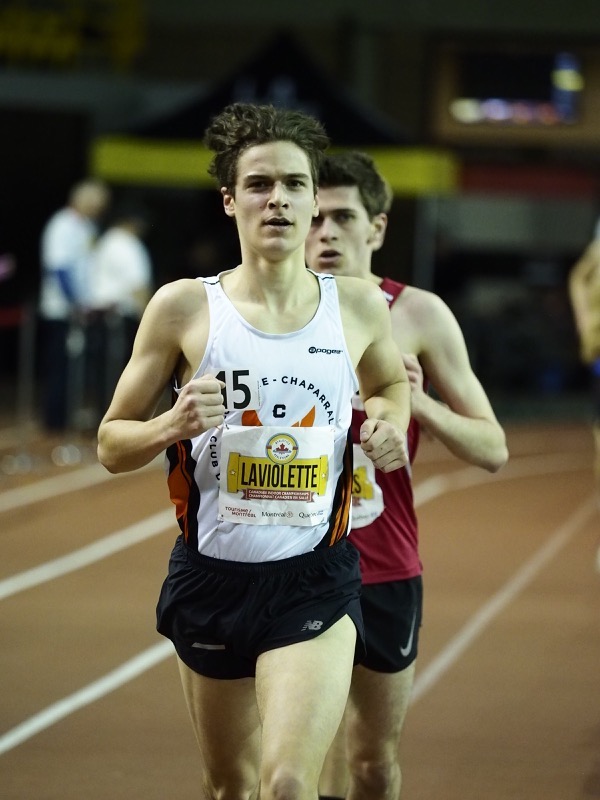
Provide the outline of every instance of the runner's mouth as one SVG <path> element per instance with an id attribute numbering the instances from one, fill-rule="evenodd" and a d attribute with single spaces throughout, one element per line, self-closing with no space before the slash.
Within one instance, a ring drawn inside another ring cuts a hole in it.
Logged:
<path id="1" fill-rule="evenodd" d="M 286 218 L 280 217 L 273 217 L 265 221 L 265 225 L 269 226 L 278 227 L 288 227 L 292 225 L 291 221 Z"/>
<path id="2" fill-rule="evenodd" d="M 332 250 L 326 250 L 321 252 L 319 256 L 319 260 L 324 261 L 334 261 L 339 259 L 341 255 L 338 251 Z"/>

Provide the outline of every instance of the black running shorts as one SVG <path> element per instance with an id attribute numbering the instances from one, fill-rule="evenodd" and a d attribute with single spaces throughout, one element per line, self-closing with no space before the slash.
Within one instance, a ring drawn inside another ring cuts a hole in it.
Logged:
<path id="1" fill-rule="evenodd" d="M 361 661 L 362 666 L 377 672 L 394 673 L 405 669 L 417 658 L 419 631 L 422 619 L 422 606 L 423 592 L 421 575 L 413 578 L 378 584 L 363 585 L 362 589 L 361 602 L 366 639 L 366 657 Z"/>
<path id="2" fill-rule="evenodd" d="M 332 547 L 273 562 L 249 563 L 227 561 L 200 555 L 188 548 L 180 535 L 171 554 L 168 575 L 163 584 L 157 607 L 157 630 L 172 641 L 181 660 L 193 670 L 208 677 L 230 679 L 254 676 L 257 657 L 263 652 L 316 637 L 347 614 L 357 627 L 356 662 L 364 656 L 364 635 L 360 605 L 360 577 L 358 551 L 345 539 Z"/>

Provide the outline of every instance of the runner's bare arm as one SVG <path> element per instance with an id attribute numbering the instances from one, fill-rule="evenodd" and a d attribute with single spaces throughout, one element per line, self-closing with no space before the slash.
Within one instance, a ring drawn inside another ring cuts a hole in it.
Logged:
<path id="1" fill-rule="evenodd" d="M 450 308 L 435 294 L 408 286 L 392 309 L 392 323 L 395 339 L 401 348 L 407 344 L 413 348 L 413 352 L 403 352 L 403 359 L 410 379 L 412 415 L 456 456 L 470 463 L 494 472 L 504 465 L 508 457 L 505 434 L 495 415 L 486 393 L 471 366 L 467 349 L 461 329 Z M 431 396 L 423 388 L 423 370 L 442 402 Z"/>
<path id="2" fill-rule="evenodd" d="M 111 403 L 100 425 L 98 433 L 98 458 L 110 472 L 130 471 L 144 466 L 171 444 L 222 423 L 224 410 L 220 382 L 212 376 L 204 376 L 197 380 L 189 380 L 202 356 L 208 328 L 208 319 L 204 289 L 196 282 L 183 280 L 160 288 L 148 305 L 141 322 L 131 357 L 120 378 Z M 174 373 L 178 375 L 180 383 L 185 383 L 173 407 L 154 417 L 157 406 Z"/>
<path id="3" fill-rule="evenodd" d="M 360 386 L 360 393 L 368 418 L 361 428 L 361 444 L 365 452 L 378 468 L 388 471 L 404 466 L 408 461 L 406 442 L 406 432 L 410 418 L 410 388 L 408 377 L 393 337 L 389 311 L 385 299 L 377 286 L 361 279 L 349 278 L 337 279 L 342 284 L 341 293 L 345 333 L 349 350 L 355 363 Z"/>

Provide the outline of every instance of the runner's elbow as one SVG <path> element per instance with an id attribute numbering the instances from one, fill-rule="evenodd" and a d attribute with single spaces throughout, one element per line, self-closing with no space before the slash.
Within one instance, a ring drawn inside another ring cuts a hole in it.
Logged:
<path id="1" fill-rule="evenodd" d="M 105 469 L 112 474 L 117 474 L 121 471 L 118 466 L 118 464 L 115 460 L 111 459 L 110 454 L 105 448 L 98 444 L 97 450 L 97 454 L 98 460 Z"/>
<path id="2" fill-rule="evenodd" d="M 117 474 L 123 471 L 118 455 L 114 448 L 110 446 L 109 438 L 101 426 L 98 433 L 97 456 L 99 463 L 112 474 Z"/>

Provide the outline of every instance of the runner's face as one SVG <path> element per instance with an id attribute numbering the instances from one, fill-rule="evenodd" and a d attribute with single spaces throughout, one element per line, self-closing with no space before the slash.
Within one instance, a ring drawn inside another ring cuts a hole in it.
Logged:
<path id="1" fill-rule="evenodd" d="M 318 212 L 308 156 L 299 146 L 287 141 L 278 142 L 256 145 L 243 152 L 238 160 L 237 179 L 234 195 L 222 188 L 225 211 L 230 216 L 235 217 L 242 247 L 267 257 L 282 257 L 299 248 L 303 248 L 313 215 Z"/>
<path id="2" fill-rule="evenodd" d="M 340 186 L 319 189 L 318 194 L 319 213 L 313 220 L 306 244 L 306 258 L 308 266 L 315 271 L 357 277 L 363 277 L 370 272 L 372 254 L 375 242 L 375 228 L 361 200 L 358 186 Z"/>

